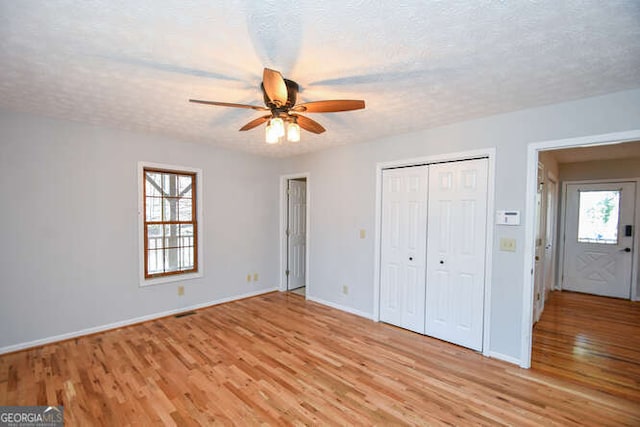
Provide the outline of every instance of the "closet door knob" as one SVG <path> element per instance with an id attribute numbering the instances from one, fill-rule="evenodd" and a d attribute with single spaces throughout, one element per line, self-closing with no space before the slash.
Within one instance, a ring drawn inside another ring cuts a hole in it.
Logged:
<path id="1" fill-rule="evenodd" d="M 444 264 L 444 261 L 442 260 L 440 260 L 440 264 Z"/>

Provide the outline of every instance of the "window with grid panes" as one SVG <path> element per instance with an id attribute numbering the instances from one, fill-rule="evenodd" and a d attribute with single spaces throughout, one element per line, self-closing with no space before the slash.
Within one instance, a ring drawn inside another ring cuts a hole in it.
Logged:
<path id="1" fill-rule="evenodd" d="M 196 185 L 196 173 L 183 171 L 157 169 L 144 167 L 143 172 L 144 226 L 144 275 L 146 279 L 197 272 L 198 268 L 197 244 Z"/>

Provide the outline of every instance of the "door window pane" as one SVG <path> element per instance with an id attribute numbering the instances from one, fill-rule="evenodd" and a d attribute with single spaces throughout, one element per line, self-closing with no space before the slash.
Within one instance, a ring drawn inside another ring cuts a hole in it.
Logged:
<path id="1" fill-rule="evenodd" d="M 620 190 L 607 191 L 579 191 L 579 213 L 578 236 L 578 242 L 583 243 L 618 244 L 618 230 L 619 212 Z"/>

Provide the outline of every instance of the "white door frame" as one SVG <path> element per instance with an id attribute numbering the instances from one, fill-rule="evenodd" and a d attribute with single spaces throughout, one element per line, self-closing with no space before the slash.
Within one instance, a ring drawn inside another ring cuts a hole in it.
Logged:
<path id="1" fill-rule="evenodd" d="M 495 182 L 495 162 L 496 150 L 493 146 L 489 148 L 406 159 L 387 162 L 376 163 L 376 192 L 375 209 L 374 248 L 373 315 L 372 319 L 376 322 L 380 321 L 379 303 L 380 299 L 380 279 L 381 234 L 382 212 L 382 170 L 389 168 L 405 167 L 452 161 L 469 160 L 479 158 L 488 158 L 487 228 L 485 252 L 485 270 L 483 336 L 483 346 L 482 355 L 491 356 L 490 347 L 491 289 L 494 221 L 493 221 Z"/>
<path id="2" fill-rule="evenodd" d="M 537 182 L 536 177 L 537 173 L 538 153 L 545 150 L 615 144 L 640 140 L 640 129 L 627 131 L 565 139 L 543 141 L 528 144 L 527 153 L 527 170 L 525 210 L 525 232 L 524 251 L 523 290 L 521 329 L 521 349 L 520 366 L 524 368 L 531 368 L 531 359 L 533 317 L 533 296 L 534 288 L 533 283 L 534 277 L 532 272 L 535 247 L 535 199 Z M 637 278 L 634 274 L 632 281 L 637 294 Z M 634 261 L 634 270 L 637 271 L 637 255 Z M 638 242 L 638 233 L 636 232 L 634 241 Z"/>
<path id="3" fill-rule="evenodd" d="M 278 287 L 279 291 L 287 291 L 286 265 L 287 261 L 287 237 L 286 235 L 287 223 L 288 197 L 287 199 L 288 181 L 292 179 L 306 179 L 306 200 L 305 249 L 305 298 L 307 298 L 312 294 L 311 289 L 311 283 L 309 271 L 310 246 L 310 172 L 303 173 L 280 175 L 280 225 L 279 229 L 280 251 L 280 283 Z"/>
<path id="4" fill-rule="evenodd" d="M 560 212 L 561 216 L 559 229 L 561 233 L 565 233 L 566 221 L 566 211 L 567 205 L 566 200 L 567 190 L 567 186 L 571 184 L 601 184 L 631 182 L 635 182 L 636 186 L 634 223 L 633 251 L 631 283 L 630 295 L 632 301 L 638 300 L 637 296 L 638 262 L 638 249 L 639 237 L 636 231 L 640 223 L 640 202 L 639 198 L 640 188 L 640 178 L 630 178 L 628 179 L 608 179 L 590 180 L 564 181 L 562 184 L 562 193 L 563 197 Z M 562 290 L 562 275 L 564 271 L 565 254 L 564 251 L 564 239 L 560 239 L 558 247 L 559 251 L 558 267 L 559 279 L 557 283 L 557 289 Z"/>

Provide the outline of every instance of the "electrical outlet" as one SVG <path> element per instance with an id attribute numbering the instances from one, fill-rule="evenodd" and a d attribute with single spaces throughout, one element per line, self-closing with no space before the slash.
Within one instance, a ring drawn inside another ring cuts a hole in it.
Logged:
<path id="1" fill-rule="evenodd" d="M 247 282 L 251 282 L 252 275 L 251 274 L 247 274 L 246 280 Z"/>
<path id="2" fill-rule="evenodd" d="M 180 285 L 180 287 L 179 285 L 177 289 L 178 295 L 179 296 L 183 296 L 184 294 L 184 286 Z"/>
<path id="3" fill-rule="evenodd" d="M 512 238 L 501 238 L 500 241 L 500 251 L 516 252 L 516 240 Z"/>
<path id="4" fill-rule="evenodd" d="M 253 276 L 253 281 L 256 282 L 257 282 L 259 277 L 258 273 L 254 273 Z"/>
<path id="5" fill-rule="evenodd" d="M 345 295 L 347 295 L 349 291 L 349 289 L 348 285 L 343 285 L 342 289 L 342 293 Z"/>

